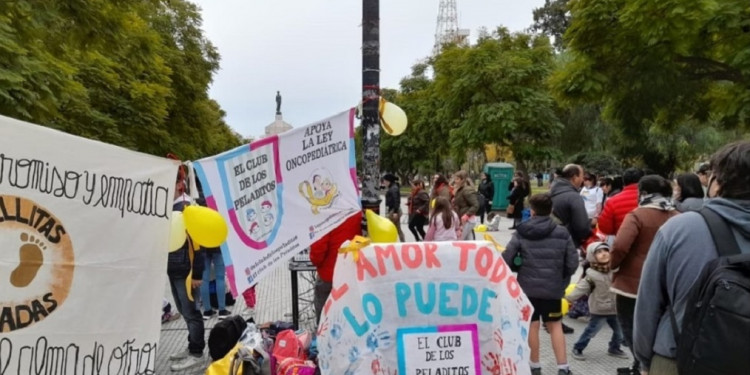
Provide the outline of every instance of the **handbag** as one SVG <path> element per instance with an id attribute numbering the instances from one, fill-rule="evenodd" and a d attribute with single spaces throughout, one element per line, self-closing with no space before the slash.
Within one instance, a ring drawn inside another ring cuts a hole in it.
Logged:
<path id="1" fill-rule="evenodd" d="M 515 209 L 515 204 L 511 204 L 507 207 L 506 212 L 506 213 L 508 217 L 512 217 L 514 215 Z"/>

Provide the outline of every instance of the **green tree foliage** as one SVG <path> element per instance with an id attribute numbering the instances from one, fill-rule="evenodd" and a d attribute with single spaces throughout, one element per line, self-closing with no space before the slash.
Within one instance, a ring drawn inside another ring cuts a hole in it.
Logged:
<path id="1" fill-rule="evenodd" d="M 550 143 L 560 132 L 562 126 L 555 112 L 555 103 L 545 84 L 553 66 L 553 50 L 546 36 L 533 36 L 521 33 L 512 34 L 502 27 L 492 34 L 480 39 L 475 45 L 447 47 L 436 59 L 434 91 L 439 99 L 439 105 L 435 107 L 438 121 L 451 129 L 449 139 L 457 160 L 466 155 L 466 150 L 483 150 L 485 144 L 493 143 L 510 147 L 520 169 L 524 170 L 527 163 L 536 163 L 558 156 L 557 148 Z"/>
<path id="2" fill-rule="evenodd" d="M 19 0 L 0 2 L 0 114 L 51 127 L 74 134 L 158 155 L 173 152 L 187 159 L 217 153 L 240 144 L 241 139 L 223 122 L 224 113 L 216 102 L 208 97 L 207 92 L 212 76 L 218 68 L 219 57 L 213 46 L 204 38 L 200 29 L 201 19 L 196 6 L 184 0 L 131 2 L 119 0 L 90 0 L 50 1 Z"/>
<path id="3" fill-rule="evenodd" d="M 747 128 L 750 122 L 750 9 L 743 0 L 666 0 L 657 2 L 644 0 L 572 0 L 569 4 L 572 21 L 565 36 L 568 55 L 551 81 L 557 96 L 565 103 L 601 103 L 604 119 L 616 127 L 623 152 L 639 156 L 645 164 L 662 174 L 670 173 L 686 156 L 681 147 L 703 131 L 708 127 L 735 129 Z M 721 136 L 721 129 L 714 133 Z"/>
<path id="4" fill-rule="evenodd" d="M 533 10 L 533 18 L 534 22 L 531 28 L 534 32 L 539 32 L 546 35 L 554 40 L 554 47 L 559 51 L 564 50 L 564 41 L 563 37 L 570 24 L 570 17 L 567 6 L 568 0 L 545 0 L 544 6 Z"/>
<path id="5" fill-rule="evenodd" d="M 412 69 L 412 74 L 401 80 L 399 91 L 386 89 L 381 93 L 384 98 L 398 105 L 407 113 L 409 124 L 405 132 L 399 136 L 390 136 L 381 130 L 381 165 L 383 170 L 395 172 L 403 179 L 409 178 L 419 172 L 429 173 L 440 170 L 442 162 L 447 156 L 448 146 L 448 129 L 440 124 L 437 120 L 436 112 L 440 107 L 440 100 L 436 96 L 434 90 L 434 81 L 427 76 L 428 63 L 424 62 L 415 65 Z"/>

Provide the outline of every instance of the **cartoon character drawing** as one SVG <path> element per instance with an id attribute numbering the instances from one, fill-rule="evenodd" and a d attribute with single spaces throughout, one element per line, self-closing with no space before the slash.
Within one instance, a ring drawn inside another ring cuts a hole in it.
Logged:
<path id="1" fill-rule="evenodd" d="M 251 225 L 250 229 L 250 233 L 253 238 L 258 239 L 261 235 L 261 230 L 260 226 L 257 222 L 253 222 Z"/>
<path id="2" fill-rule="evenodd" d="M 266 213 L 263 218 L 263 222 L 265 227 L 273 226 L 274 222 L 274 217 L 272 213 Z"/>
<path id="3" fill-rule="evenodd" d="M 262 202 L 261 207 L 261 211 L 264 213 L 269 213 L 272 207 L 272 203 L 270 201 L 266 200 Z"/>
<path id="4" fill-rule="evenodd" d="M 248 208 L 246 212 L 247 221 L 251 222 L 255 221 L 255 220 L 257 216 L 256 212 L 254 208 Z"/>
<path id="5" fill-rule="evenodd" d="M 310 203 L 313 214 L 318 214 L 320 208 L 325 208 L 330 206 L 339 193 L 336 185 L 332 182 L 330 178 L 321 176 L 320 174 L 313 174 L 311 181 L 302 181 L 299 185 L 299 193 Z"/>

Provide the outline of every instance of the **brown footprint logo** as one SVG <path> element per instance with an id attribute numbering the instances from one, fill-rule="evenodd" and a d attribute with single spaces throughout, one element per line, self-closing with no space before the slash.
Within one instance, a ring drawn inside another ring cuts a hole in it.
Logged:
<path id="1" fill-rule="evenodd" d="M 26 233 L 21 233 L 20 238 L 24 243 L 19 249 L 19 255 L 20 261 L 18 266 L 12 272 L 10 278 L 11 284 L 19 288 L 27 287 L 35 278 L 43 263 L 43 254 L 42 250 L 46 250 L 46 245 L 39 239 Z"/>

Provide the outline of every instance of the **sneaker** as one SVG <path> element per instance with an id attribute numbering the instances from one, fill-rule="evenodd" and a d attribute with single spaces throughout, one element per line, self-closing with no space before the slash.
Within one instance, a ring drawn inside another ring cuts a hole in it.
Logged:
<path id="1" fill-rule="evenodd" d="M 563 323 L 562 325 L 562 329 L 564 334 L 570 334 L 574 333 L 574 329 L 573 328 L 568 326 Z"/>
<path id="2" fill-rule="evenodd" d="M 629 358 L 627 354 L 623 351 L 620 349 L 612 349 L 608 350 L 608 355 L 615 357 L 622 358 L 626 359 Z"/>
<path id="3" fill-rule="evenodd" d="M 185 370 L 201 365 L 205 364 L 204 355 L 199 356 L 189 355 L 184 361 L 174 364 L 170 366 L 171 371 L 181 371 Z"/>
<path id="4" fill-rule="evenodd" d="M 532 368 L 531 371 L 531 375 L 542 375 L 542 373 L 541 368 Z"/>
<path id="5" fill-rule="evenodd" d="M 572 351 L 572 357 L 577 360 L 582 360 L 580 361 L 586 360 L 586 358 L 582 351 L 583 350 L 575 349 L 575 347 Z"/>
<path id="6" fill-rule="evenodd" d="M 170 355 L 169 358 L 170 361 L 177 361 L 186 359 L 190 354 L 187 348 L 184 350 L 174 354 Z"/>
<path id="7" fill-rule="evenodd" d="M 559 369 L 558 371 L 558 375 L 572 375 L 572 373 L 570 369 Z"/>
<path id="8" fill-rule="evenodd" d="M 231 312 L 225 309 L 224 310 L 220 310 L 218 313 L 218 318 L 219 320 L 223 320 L 231 316 L 232 315 Z"/>
<path id="9" fill-rule="evenodd" d="M 640 375 L 640 372 L 633 369 L 634 368 L 628 367 L 620 367 L 622 368 L 617 368 L 617 375 Z"/>
<path id="10" fill-rule="evenodd" d="M 206 321 L 208 320 L 216 314 L 217 313 L 213 310 L 203 311 L 203 320 Z"/>

